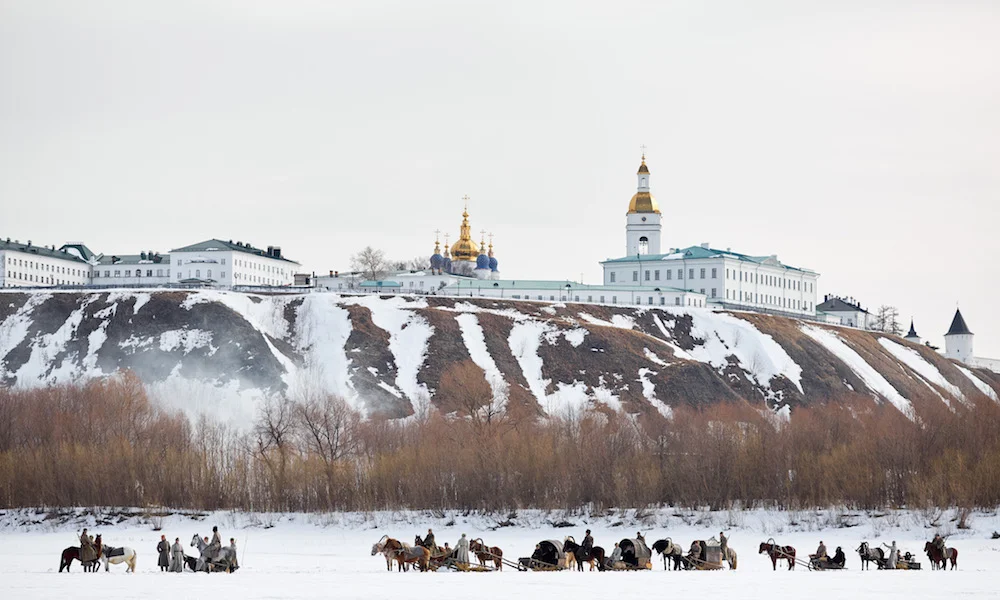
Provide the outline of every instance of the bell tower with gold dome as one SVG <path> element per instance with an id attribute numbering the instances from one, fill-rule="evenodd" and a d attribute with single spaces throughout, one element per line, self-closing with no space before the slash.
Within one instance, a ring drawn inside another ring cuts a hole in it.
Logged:
<path id="1" fill-rule="evenodd" d="M 650 173 L 645 161 L 645 154 L 643 153 L 640 166 L 637 172 L 637 191 L 631 199 L 627 215 L 626 235 L 627 241 L 626 256 L 632 256 L 650 254 L 660 254 L 661 220 L 661 214 L 656 201 L 650 191 Z"/>

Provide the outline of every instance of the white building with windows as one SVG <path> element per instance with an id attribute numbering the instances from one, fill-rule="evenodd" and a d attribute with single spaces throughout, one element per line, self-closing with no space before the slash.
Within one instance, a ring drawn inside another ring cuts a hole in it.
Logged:
<path id="1" fill-rule="evenodd" d="M 179 284 L 230 286 L 294 286 L 294 276 L 301 264 L 283 257 L 280 247 L 270 246 L 265 250 L 254 247 L 247 243 L 214 239 L 172 250 L 169 255 L 172 283 Z"/>
<path id="2" fill-rule="evenodd" d="M 708 243 L 661 252 L 661 214 L 657 202 L 650 192 L 650 173 L 643 157 L 637 174 L 638 182 L 637 192 L 631 199 L 626 217 L 626 256 L 602 261 L 604 286 L 628 286 L 643 289 L 654 289 L 668 286 L 704 295 L 709 303 L 730 308 L 799 314 L 813 316 L 816 310 L 816 282 L 819 276 L 816 272 L 783 264 L 776 255 L 756 256 L 711 248 Z"/>
<path id="3" fill-rule="evenodd" d="M 91 259 L 92 270 L 91 285 L 98 286 L 128 286 L 161 285 L 170 283 L 170 256 L 151 251 L 143 251 L 138 254 L 132 255 L 103 255 L 96 256 Z"/>
<path id="4" fill-rule="evenodd" d="M 451 296 L 486 297 L 530 300 L 633 305 L 706 307 L 705 295 L 696 292 L 664 286 L 592 285 L 569 281 L 529 280 L 481 280 L 473 278 L 463 278 L 441 289 L 438 293 Z"/>
<path id="5" fill-rule="evenodd" d="M 90 284 L 90 265 L 75 252 L 69 251 L 66 246 L 59 248 L 33 245 L 31 241 L 24 243 L 8 238 L 0 241 L 0 288 L 22 287 L 84 286 Z"/>
<path id="6" fill-rule="evenodd" d="M 868 329 L 874 324 L 871 314 L 861 306 L 858 301 L 850 297 L 846 298 L 828 294 L 824 297 L 824 301 L 816 307 L 817 312 L 833 317 L 836 323 L 844 326 L 862 329 Z"/>

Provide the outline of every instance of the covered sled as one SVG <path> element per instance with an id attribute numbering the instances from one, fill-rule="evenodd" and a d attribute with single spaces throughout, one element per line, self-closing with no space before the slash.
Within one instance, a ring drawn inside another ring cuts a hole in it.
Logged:
<path id="1" fill-rule="evenodd" d="M 700 555 L 694 557 L 690 556 L 685 557 L 688 563 L 690 568 L 698 570 L 717 570 L 723 568 L 723 561 L 725 558 L 722 551 L 721 543 L 713 537 L 708 540 L 698 540 L 701 548 Z"/>
<path id="2" fill-rule="evenodd" d="M 563 542 L 558 540 L 545 540 L 538 543 L 531 557 L 523 557 L 518 560 L 518 569 L 523 570 L 549 571 L 569 569 L 569 557 L 565 552 L 563 548 Z"/>
<path id="3" fill-rule="evenodd" d="M 619 548 L 621 551 L 621 559 L 617 561 L 612 562 L 608 565 L 611 570 L 644 570 L 652 568 L 651 557 L 651 552 L 644 540 L 627 538 L 619 541 Z"/>

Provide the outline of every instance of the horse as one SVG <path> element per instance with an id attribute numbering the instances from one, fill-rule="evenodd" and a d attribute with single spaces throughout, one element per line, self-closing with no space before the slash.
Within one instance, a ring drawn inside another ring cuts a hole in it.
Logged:
<path id="1" fill-rule="evenodd" d="M 656 541 L 651 548 L 663 557 L 664 566 L 665 570 L 669 570 L 668 565 L 668 560 L 673 559 L 673 570 L 680 570 L 682 565 L 683 549 L 673 543 L 671 538 L 667 538 Z"/>
<path id="2" fill-rule="evenodd" d="M 957 563 L 958 551 L 954 548 L 945 548 L 943 551 L 931 542 L 926 542 L 924 550 L 932 564 L 932 569 L 938 569 L 947 570 L 947 562 L 950 558 L 952 571 L 957 568 Z"/>
<path id="3" fill-rule="evenodd" d="M 767 542 L 761 543 L 759 549 L 759 554 L 767 553 L 772 561 L 773 570 L 776 570 L 776 564 L 779 559 L 786 559 L 788 562 L 788 570 L 794 570 L 796 558 L 796 551 L 794 547 L 788 546 L 778 546 L 772 539 Z"/>
<path id="4" fill-rule="evenodd" d="M 599 546 L 592 547 L 589 552 L 581 546 L 577 544 L 572 536 L 568 536 L 563 543 L 563 550 L 576 561 L 578 571 L 583 571 L 583 562 L 589 563 L 590 571 L 594 570 L 596 561 L 598 571 L 605 571 L 605 552 L 603 548 Z"/>
<path id="5" fill-rule="evenodd" d="M 478 538 L 471 541 L 470 546 L 470 550 L 475 553 L 478 560 L 481 566 L 485 568 L 487 560 L 492 559 L 496 570 L 502 571 L 503 561 L 502 557 L 504 552 L 498 547 L 486 547 L 482 539 Z"/>
<path id="6" fill-rule="evenodd" d="M 421 546 L 416 546 L 408 548 L 403 545 L 400 541 L 392 538 L 387 538 L 384 544 L 384 550 L 390 553 L 399 565 L 415 563 L 422 571 L 428 571 L 431 552 L 429 549 Z"/>
<path id="7" fill-rule="evenodd" d="M 877 547 L 873 549 L 869 546 L 868 542 L 863 541 L 856 550 L 858 552 L 862 562 L 862 570 L 869 569 L 868 562 L 875 562 L 878 569 L 884 569 L 886 562 L 885 555 L 882 549 Z"/>
<path id="8" fill-rule="evenodd" d="M 236 557 L 235 550 L 229 546 L 222 546 L 215 557 L 211 561 L 206 554 L 209 546 L 197 532 L 193 537 L 190 546 L 198 548 L 200 555 L 197 561 L 197 571 L 211 572 L 220 562 L 225 561 L 225 572 L 232 572 L 231 566 L 236 562 Z"/>
<path id="9" fill-rule="evenodd" d="M 394 553 L 386 549 L 385 542 L 388 538 L 387 534 L 382 536 L 372 547 L 371 557 L 379 553 L 383 554 L 386 561 L 387 570 L 391 572 L 392 568 L 392 562 L 394 558 Z M 399 563 L 399 571 L 409 571 L 409 565 L 404 563 Z M 403 543 L 404 548 L 410 548 L 408 544 Z"/>
<path id="10" fill-rule="evenodd" d="M 729 565 L 731 570 L 737 570 L 738 560 L 736 551 L 732 548 L 727 546 L 724 553 L 723 559 L 727 561 Z"/>
<path id="11" fill-rule="evenodd" d="M 125 563 L 127 566 L 126 572 L 135 573 L 137 557 L 135 550 L 129 547 L 114 547 L 101 545 L 99 556 L 103 561 L 106 572 L 109 572 L 111 564 L 118 564 Z M 95 546 L 98 544 L 95 539 Z"/>
<path id="12" fill-rule="evenodd" d="M 67 573 L 70 572 L 70 567 L 73 560 L 80 560 L 80 547 L 76 546 L 72 546 L 67 548 L 62 551 L 59 572 L 61 572 L 65 569 Z M 81 562 L 85 572 L 98 572 L 98 560 L 96 560 L 85 562 Z"/>

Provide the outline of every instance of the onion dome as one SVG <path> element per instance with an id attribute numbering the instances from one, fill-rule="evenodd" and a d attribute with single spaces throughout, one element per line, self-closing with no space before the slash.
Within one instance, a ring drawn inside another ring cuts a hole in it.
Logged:
<path id="1" fill-rule="evenodd" d="M 476 260 L 476 269 L 489 269 L 489 257 L 484 254 L 480 254 Z"/>
<path id="2" fill-rule="evenodd" d="M 631 199 L 629 206 L 628 214 L 641 213 L 653 213 L 660 214 L 657 202 L 649 190 L 649 185 L 650 173 L 645 162 L 645 157 L 643 153 L 641 164 L 637 172 L 638 180 L 638 188 L 637 192 Z"/>
<path id="3" fill-rule="evenodd" d="M 434 254 L 430 258 L 430 264 L 431 268 L 436 270 L 440 270 L 444 261 L 444 257 L 440 253 L 440 243 L 436 238 L 435 245 Z"/>
<path id="4" fill-rule="evenodd" d="M 460 231 L 460 237 L 451 248 L 451 256 L 454 260 L 474 262 L 479 254 L 479 246 L 471 239 L 471 230 L 468 219 L 469 215 L 466 208 L 462 213 L 463 219 Z"/>
<path id="5" fill-rule="evenodd" d="M 491 239 L 488 250 L 488 263 L 489 267 L 492 272 L 498 272 L 498 262 L 494 255 L 493 248 L 492 238 L 492 234 L 489 235 Z"/>
<path id="6" fill-rule="evenodd" d="M 451 257 L 445 256 L 442 265 L 442 269 L 446 272 L 451 273 L 452 269 L 452 262 Z"/>

